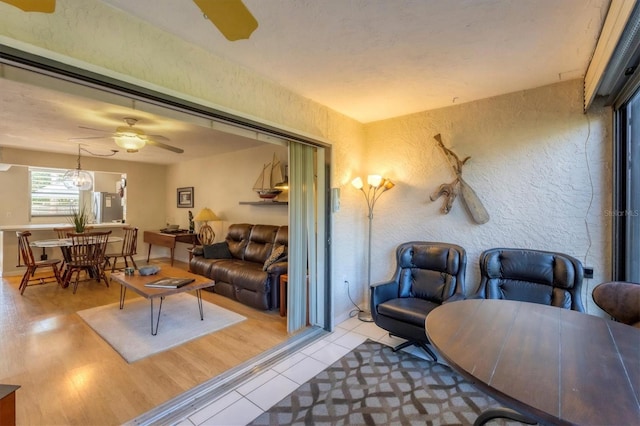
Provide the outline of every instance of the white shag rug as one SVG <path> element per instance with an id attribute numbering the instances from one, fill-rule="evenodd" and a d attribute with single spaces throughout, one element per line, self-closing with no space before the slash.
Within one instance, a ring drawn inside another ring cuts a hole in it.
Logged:
<path id="1" fill-rule="evenodd" d="M 150 301 L 143 298 L 127 299 L 121 311 L 118 303 L 88 309 L 77 312 L 80 317 L 107 342 L 129 363 L 166 350 L 196 338 L 219 330 L 245 320 L 243 316 L 203 300 L 204 318 L 201 322 L 196 297 L 186 293 L 181 293 L 164 298 L 157 335 L 151 336 Z M 154 303 L 154 318 L 156 318 L 160 300 L 156 299 Z"/>

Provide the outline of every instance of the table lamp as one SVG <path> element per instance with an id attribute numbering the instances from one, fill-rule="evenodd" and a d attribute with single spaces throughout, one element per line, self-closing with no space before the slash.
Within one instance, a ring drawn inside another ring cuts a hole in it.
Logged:
<path id="1" fill-rule="evenodd" d="M 200 227 L 198 234 L 200 244 L 205 245 L 210 245 L 214 243 L 215 237 L 215 233 L 211 226 L 207 225 L 209 221 L 216 221 L 220 220 L 212 210 L 206 207 L 198 213 L 194 219 L 194 221 L 200 222 L 204 222 Z"/>

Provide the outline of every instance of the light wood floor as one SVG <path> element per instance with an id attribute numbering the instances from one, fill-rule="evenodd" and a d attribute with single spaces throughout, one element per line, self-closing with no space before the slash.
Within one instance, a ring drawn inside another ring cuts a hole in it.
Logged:
<path id="1" fill-rule="evenodd" d="M 133 418 L 201 383 L 287 340 L 286 324 L 276 311 L 270 312 L 258 311 L 218 295 L 203 290 L 203 299 L 246 316 L 248 320 L 142 360 L 129 364 L 81 319 L 75 312 L 83 309 L 113 303 L 119 301 L 119 285 L 113 282 L 109 288 L 92 280 L 81 282 L 75 295 L 69 289 L 62 289 L 54 283 L 28 287 L 22 297 L 17 290 L 20 277 L 3 278 L 0 288 L 0 383 L 22 385 L 16 393 L 17 402 L 16 413 L 18 425 L 107 425 L 120 424 Z M 187 265 L 176 261 L 174 266 L 185 269 Z M 133 292 L 127 292 L 127 299 L 137 297 Z"/>

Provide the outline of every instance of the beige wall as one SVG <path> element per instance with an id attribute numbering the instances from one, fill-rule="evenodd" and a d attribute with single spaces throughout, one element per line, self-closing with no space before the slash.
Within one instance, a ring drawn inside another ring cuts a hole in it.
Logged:
<path id="1" fill-rule="evenodd" d="M 139 253 L 146 252 L 146 246 L 142 241 L 143 230 L 159 229 L 165 225 L 166 166 L 123 161 L 110 160 L 92 157 L 82 157 L 82 168 L 86 170 L 123 173 L 127 173 L 127 208 L 126 217 L 127 223 L 140 228 L 138 245 Z M 46 222 L 42 220 L 30 221 L 29 214 L 30 202 L 28 174 L 27 166 L 33 166 L 59 168 L 72 168 L 76 166 L 77 157 L 73 156 L 5 148 L 2 152 L 4 162 L 11 164 L 22 165 L 26 167 L 14 166 L 6 172 L 0 172 L 0 193 L 3 201 L 0 206 L 0 226 L 36 223 L 67 223 L 65 219 L 61 218 Z M 5 241 L 2 255 L 6 259 L 17 259 L 15 244 L 9 244 Z M 4 272 L 9 275 L 19 272 L 11 262 L 4 262 Z M 53 233 L 49 235 L 42 233 L 34 234 L 36 238 L 53 238 Z M 165 255 L 164 251 L 159 251 L 158 255 Z"/>
<path id="2" fill-rule="evenodd" d="M 239 201 L 261 201 L 252 188 L 264 164 L 271 162 L 274 152 L 283 164 L 287 164 L 287 148 L 282 146 L 266 144 L 259 147 L 235 152 L 216 155 L 200 159 L 178 163 L 168 168 L 166 200 L 167 222 L 179 224 L 188 229 L 188 211 L 191 210 L 194 216 L 204 207 L 210 207 L 222 221 L 210 223 L 216 234 L 216 242 L 224 239 L 228 226 L 233 223 L 253 223 L 279 225 L 286 225 L 288 221 L 288 209 L 286 205 L 274 205 L 268 201 L 262 206 L 240 205 Z M 190 187 L 194 187 L 194 209 L 176 208 L 176 189 L 180 187 Z M 287 201 L 286 192 L 277 197 L 282 201 Z M 196 231 L 201 224 L 196 223 Z"/>
<path id="3" fill-rule="evenodd" d="M 111 160 L 92 157 L 82 157 L 81 163 L 83 169 L 87 170 L 127 174 L 128 181 L 126 190 L 128 201 L 127 221 L 132 224 L 147 229 L 157 229 L 165 224 L 165 183 L 166 166 L 124 161 Z M 12 167 L 8 172 L 0 173 L 0 185 L 6 188 L 9 203 L 4 205 L 0 209 L 0 225 L 8 225 L 29 223 L 29 203 L 28 176 L 26 167 Z M 64 169 L 76 167 L 77 157 L 65 155 L 4 148 L 3 153 L 3 159 L 6 163 L 20 165 L 59 168 Z M 13 180 L 15 173 L 19 174 L 21 178 Z"/>
<path id="4" fill-rule="evenodd" d="M 332 275 L 335 319 L 345 319 L 352 307 L 343 280 L 350 281 L 352 297 L 360 302 L 365 294 L 366 212 L 361 194 L 347 184 L 356 174 L 386 173 L 399 185 L 380 200 L 375 219 L 372 282 L 388 278 L 392 266 L 394 246 L 409 239 L 435 239 L 462 243 L 469 252 L 469 278 L 474 288 L 478 252 L 491 246 L 524 246 L 562 250 L 596 267 L 596 281 L 607 276 L 610 250 L 609 223 L 601 213 L 608 205 L 609 172 L 609 110 L 599 110 L 589 115 L 591 132 L 586 117 L 580 113 L 581 87 L 577 81 L 370 124 L 365 126 L 212 55 L 93 0 L 59 0 L 55 15 L 27 14 L 0 2 L 0 41 L 18 47 L 22 42 L 35 46 L 35 50 L 73 64 L 166 91 L 206 104 L 330 141 L 333 147 L 331 186 L 341 188 L 341 209 L 332 215 Z M 438 212 L 439 204 L 428 201 L 428 196 L 441 183 L 452 178 L 451 171 L 433 144 L 433 134 L 442 133 L 445 142 L 461 155 L 473 157 L 465 168 L 465 176 L 481 197 L 493 218 L 487 225 L 472 225 L 457 201 L 453 211 L 445 217 Z M 165 203 L 161 218 L 154 217 L 154 227 L 164 223 L 169 215 L 184 224 L 184 214 L 169 209 L 176 186 L 196 186 L 196 203 L 205 202 L 199 195 L 200 181 L 177 165 L 162 195 Z M 215 195 L 205 201 L 215 210 Z M 594 198 L 590 207 L 592 181 Z M 590 242 L 584 220 L 589 224 Z"/>

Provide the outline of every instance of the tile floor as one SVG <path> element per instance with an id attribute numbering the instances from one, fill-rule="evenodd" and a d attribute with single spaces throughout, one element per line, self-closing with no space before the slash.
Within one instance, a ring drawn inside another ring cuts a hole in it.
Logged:
<path id="1" fill-rule="evenodd" d="M 199 410 L 192 412 L 176 425 L 181 426 L 222 425 L 246 425 L 297 388 L 366 340 L 370 339 L 391 346 L 401 343 L 401 339 L 390 337 L 386 331 L 372 323 L 362 322 L 355 317 L 347 320 L 335 327 L 335 331 L 305 347 L 259 375 L 244 382 Z M 430 359 L 421 349 L 413 347 L 405 350 L 421 358 Z"/>

